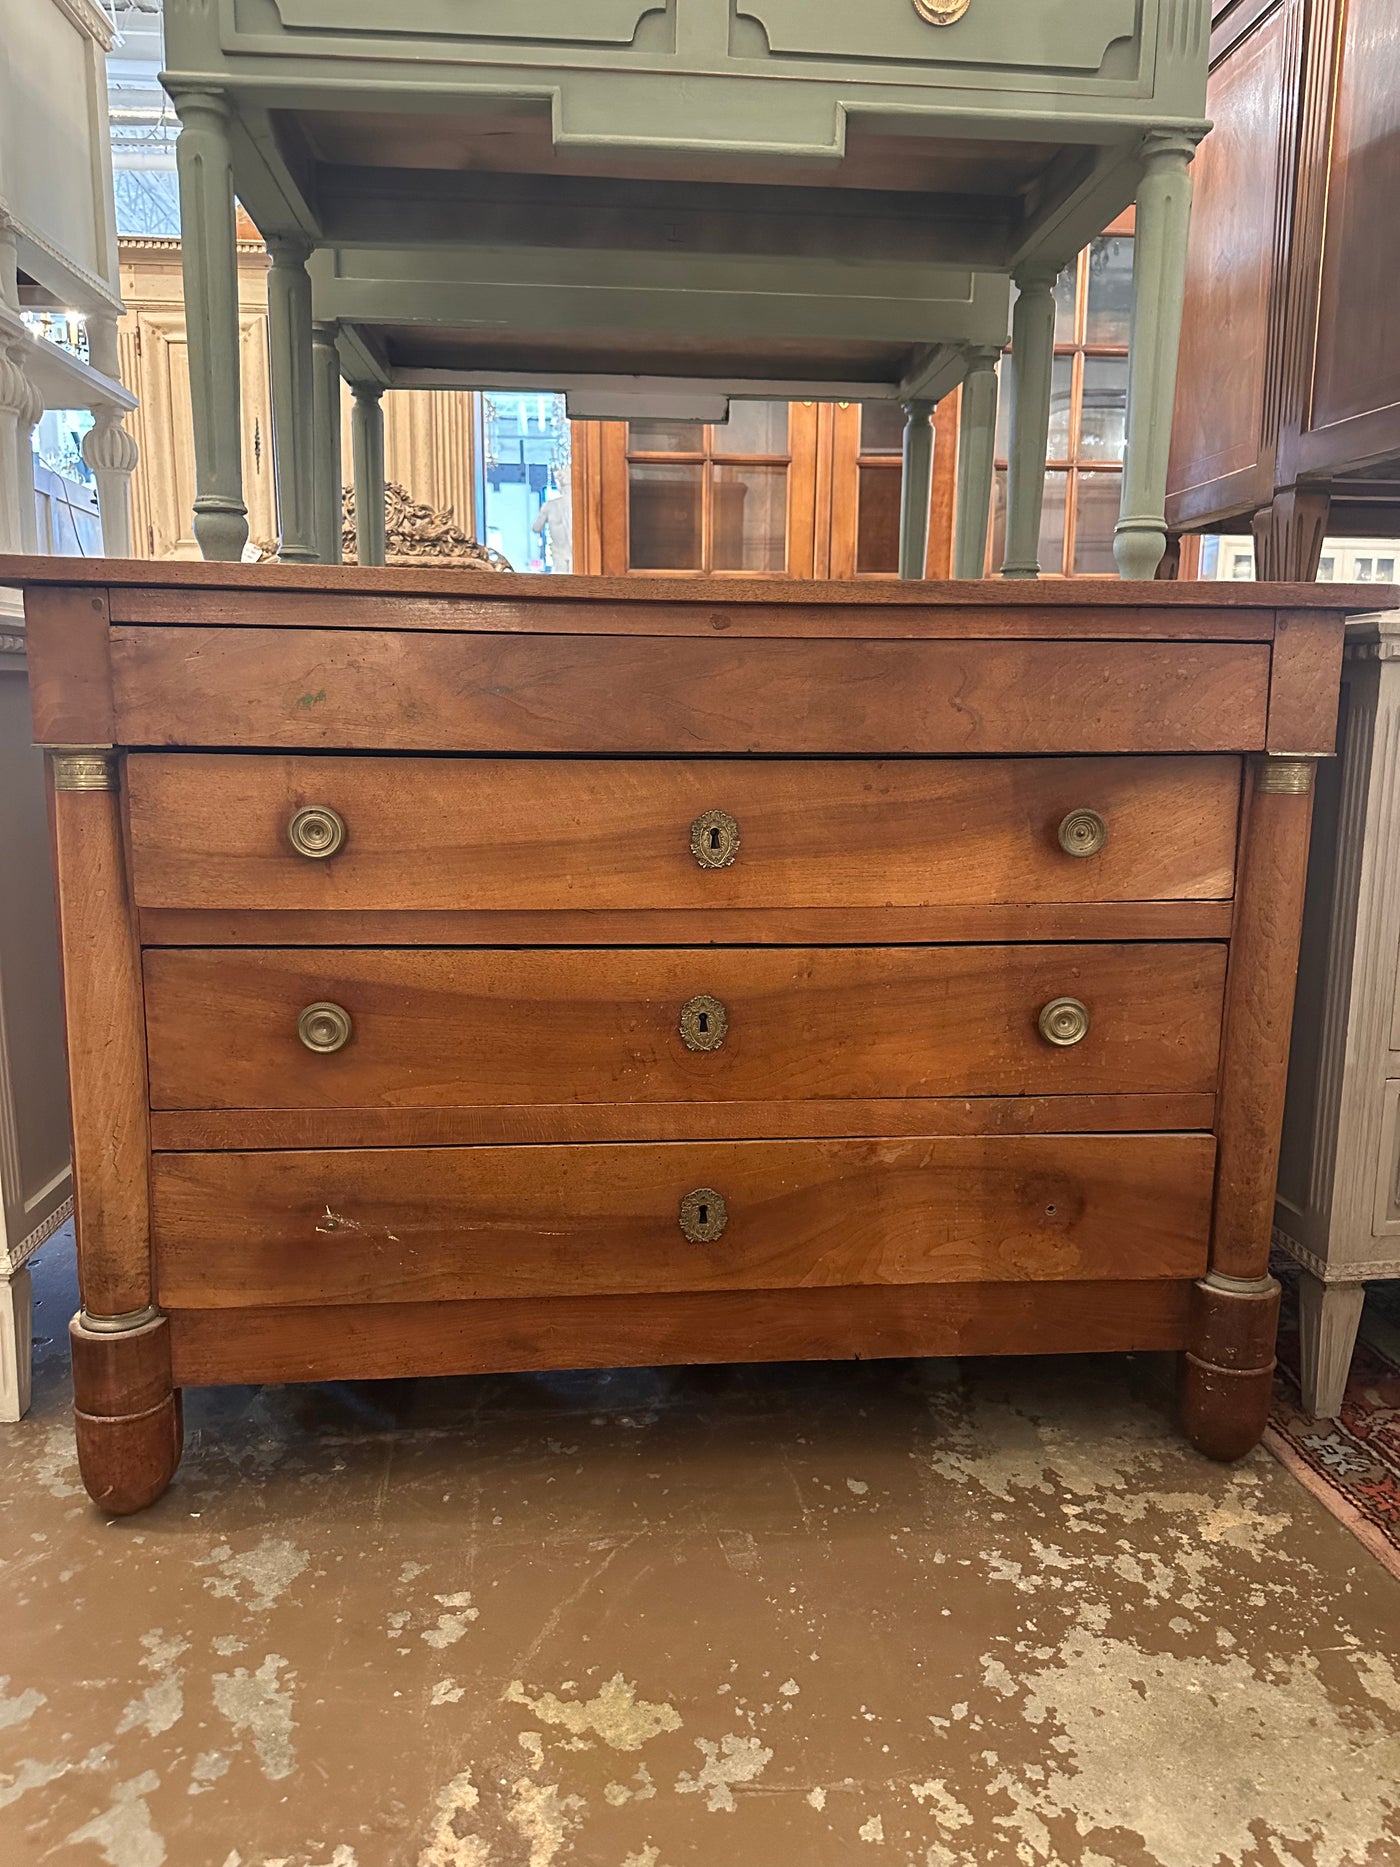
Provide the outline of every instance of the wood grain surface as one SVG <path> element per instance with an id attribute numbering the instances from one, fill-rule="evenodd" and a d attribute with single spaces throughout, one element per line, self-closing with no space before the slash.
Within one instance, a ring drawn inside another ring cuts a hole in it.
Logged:
<path id="1" fill-rule="evenodd" d="M 122 627 L 110 630 L 117 734 L 128 746 L 521 753 L 924 755 L 1243 751 L 1263 744 L 1271 651 L 1265 644 L 1043 641 L 747 640 L 385 632 L 266 628 Z"/>
<path id="2" fill-rule="evenodd" d="M 1272 661 L 1267 737 L 1267 747 L 1272 754 L 1313 753 L 1329 756 L 1336 752 L 1339 701 L 1345 619 L 1322 611 L 1280 611 Z"/>
<path id="3" fill-rule="evenodd" d="M 1216 1097 L 1205 1093 L 1151 1094 L 819 1100 L 775 1102 L 698 1102 L 317 1109 L 157 1110 L 151 1114 L 152 1145 L 158 1150 L 184 1151 L 488 1145 L 729 1139 L 879 1137 L 1211 1130 Z"/>
<path id="4" fill-rule="evenodd" d="M 167 626 L 260 626 L 269 622 L 305 628 L 608 635 L 677 635 L 774 637 L 1060 639 L 1068 632 L 1081 639 L 1268 641 L 1274 636 L 1274 591 L 1251 607 L 1175 603 L 1170 607 L 1078 606 L 1069 631 L 1062 606 L 1005 599 L 995 603 L 917 601 L 897 596 L 850 601 L 850 584 L 825 586 L 844 590 L 845 602 L 793 600 L 766 587 L 773 600 L 753 600 L 726 581 L 714 597 L 692 596 L 690 578 L 669 584 L 662 597 L 638 592 L 629 576 L 620 598 L 570 597 L 547 604 L 509 589 L 448 597 L 291 592 L 253 598 L 241 591 L 201 591 L 197 595 L 180 588 L 111 591 L 112 621 Z"/>
<path id="5" fill-rule="evenodd" d="M 30 590 L 25 597 L 26 642 L 33 737 L 37 744 L 59 747 L 106 747 L 116 740 L 109 659 L 109 617 L 105 589 L 53 587 Z"/>
<path id="6" fill-rule="evenodd" d="M 1274 1212 L 1314 795 L 1263 792 L 1255 786 L 1248 795 L 1242 853 L 1243 870 L 1239 922 L 1231 945 L 1218 1112 L 1220 1154 L 1211 1268 L 1242 1279 L 1261 1278 L 1267 1273 Z M 1256 776 L 1267 770 L 1260 760 Z"/>
<path id="7" fill-rule="evenodd" d="M 1217 1077 L 1226 954 L 1224 945 L 570 951 L 158 949 L 144 955 L 150 1094 L 155 1108 L 308 1108 L 755 1100 L 1212 1091 Z M 307 1005 L 328 1001 L 345 1009 L 354 1024 L 349 1041 L 332 1055 L 310 1052 L 298 1037 L 297 1018 Z M 680 1030 L 681 1008 L 697 995 L 710 995 L 726 1008 L 728 1031 L 717 1050 L 688 1049 Z M 1093 1020 L 1086 1038 L 1057 1049 L 1036 1028 L 1042 1006 L 1064 995 L 1082 1000 Z"/>
<path id="8" fill-rule="evenodd" d="M 162 1308 L 254 1307 L 837 1285 L 1179 1278 L 1199 1274 L 1206 1264 L 1214 1141 L 1204 1134 L 799 1141 L 157 1155 L 152 1162 L 153 1224 Z M 716 1243 L 692 1243 L 679 1228 L 680 1201 L 697 1187 L 716 1190 L 728 1205 L 728 1227 Z"/>
<path id="9" fill-rule="evenodd" d="M 925 908 L 709 909 L 472 911 L 450 910 L 144 909 L 137 915 L 141 942 L 147 946 L 558 946 L 843 945 L 953 943 L 1212 940 L 1229 938 L 1233 922 L 1232 900 L 1128 903 L 939 905 Z"/>
<path id="10" fill-rule="evenodd" d="M 95 585 L 136 592 L 176 590 L 192 593 L 234 591 L 253 601 L 276 601 L 293 590 L 381 599 L 437 596 L 456 601 L 567 603 L 571 601 L 765 604 L 1002 608 L 1009 598 L 1001 580 L 863 583 L 730 577 L 684 578 L 632 575 L 616 577 L 540 574 L 478 578 L 454 565 L 378 567 L 185 560 L 57 559 L 50 556 L 0 555 L 0 586 Z M 1372 585 L 1259 584 L 1131 584 L 1114 577 L 1077 577 L 1072 580 L 1047 579 L 1014 593 L 1016 605 L 1062 611 L 1108 607 L 1150 611 L 1206 607 L 1238 612 L 1314 606 L 1352 611 L 1400 606 L 1400 592 Z"/>
<path id="11" fill-rule="evenodd" d="M 368 758 L 178 754 L 134 754 L 127 760 L 131 858 L 137 900 L 146 908 L 385 912 L 430 911 L 512 912 L 924 907 L 949 904 L 1046 904 L 1225 899 L 1232 895 L 1241 761 L 1228 757 L 868 761 Z M 288 822 L 305 805 L 331 806 L 346 822 L 346 843 L 333 857 L 311 861 L 291 847 Z M 739 825 L 740 849 L 730 867 L 702 869 L 691 850 L 691 823 L 711 808 L 726 810 Z M 1067 855 L 1057 839 L 1066 814 L 1087 806 L 1105 818 L 1107 844 L 1090 858 Z"/>
<path id="12" fill-rule="evenodd" d="M 1191 1283 L 1143 1282 L 911 1285 L 626 1297 L 586 1297 L 287 1309 L 275 1307 L 240 1310 L 234 1330 L 227 1309 L 177 1310 L 169 1319 L 175 1380 L 188 1384 L 338 1380 L 542 1369 L 825 1359 L 1172 1350 L 1185 1346 Z"/>
<path id="13" fill-rule="evenodd" d="M 80 1289 L 84 1308 L 95 1317 L 123 1315 L 144 1308 L 152 1299 L 147 1187 L 148 1107 L 141 969 L 122 847 L 122 799 L 116 790 L 61 790 L 51 792 L 53 845 L 58 878 L 57 904 L 73 1137 L 72 1165 Z"/>

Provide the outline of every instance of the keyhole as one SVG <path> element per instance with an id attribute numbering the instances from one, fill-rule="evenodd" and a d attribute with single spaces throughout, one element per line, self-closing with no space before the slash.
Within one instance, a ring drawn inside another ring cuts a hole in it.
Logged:
<path id="1" fill-rule="evenodd" d="M 718 827 L 711 827 L 709 834 L 709 845 L 712 850 L 719 850 L 721 847 L 721 836 Z"/>
<path id="2" fill-rule="evenodd" d="M 698 1019 L 699 1030 L 703 1035 L 709 1032 L 709 1014 L 705 1012 L 700 1012 Z"/>
<path id="3" fill-rule="evenodd" d="M 708 1204 L 701 1204 L 698 1210 L 698 1222 L 701 1227 L 708 1225 Z"/>

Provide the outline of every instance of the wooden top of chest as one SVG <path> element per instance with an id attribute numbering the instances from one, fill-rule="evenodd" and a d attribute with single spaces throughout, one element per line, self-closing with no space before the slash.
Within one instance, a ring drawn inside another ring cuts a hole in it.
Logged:
<path id="1" fill-rule="evenodd" d="M 111 624 L 284 627 L 525 633 L 937 639 L 1066 639 L 1272 641 L 1286 615 L 1336 618 L 1400 608 L 1400 589 L 1376 585 L 1144 583 L 1113 579 L 836 583 L 749 579 L 465 574 L 455 569 L 65 559 L 0 556 L 0 586 L 88 594 Z"/>

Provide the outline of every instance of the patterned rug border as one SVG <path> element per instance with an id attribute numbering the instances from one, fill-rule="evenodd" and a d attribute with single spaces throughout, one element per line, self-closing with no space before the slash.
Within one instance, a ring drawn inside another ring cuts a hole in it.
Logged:
<path id="1" fill-rule="evenodd" d="M 1400 1548 L 1386 1531 L 1366 1518 L 1358 1508 L 1349 1502 L 1330 1480 L 1317 1471 L 1294 1445 L 1283 1430 L 1270 1422 L 1263 1435 L 1263 1445 L 1334 1517 L 1338 1519 L 1391 1575 L 1400 1581 Z"/>
<path id="2" fill-rule="evenodd" d="M 1269 1451 L 1397 1580 L 1400 1576 L 1400 1421 L 1400 1284 L 1369 1285 L 1342 1413 L 1334 1420 L 1312 1420 L 1301 1408 L 1296 1267 L 1279 1261 L 1273 1267 L 1284 1287 L 1275 1390 L 1264 1442 Z M 1357 1483 L 1363 1472 L 1376 1499 L 1357 1494 Z"/>

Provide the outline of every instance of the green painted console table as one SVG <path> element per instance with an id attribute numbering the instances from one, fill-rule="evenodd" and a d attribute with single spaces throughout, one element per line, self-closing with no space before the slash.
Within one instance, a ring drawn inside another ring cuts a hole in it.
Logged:
<path id="1" fill-rule="evenodd" d="M 1056 272 L 1136 199 L 1136 293 L 1124 490 L 1115 554 L 1125 577 L 1151 578 L 1163 553 L 1166 461 L 1180 325 L 1192 153 L 1203 132 L 1209 0 L 577 0 L 167 0 L 165 83 L 176 105 L 197 465 L 196 534 L 207 557 L 236 558 L 247 536 L 241 489 L 233 203 L 235 189 L 268 241 L 275 439 L 284 559 L 338 556 L 337 377 L 353 383 L 359 510 L 378 510 L 384 390 L 423 383 L 564 388 L 577 412 L 622 414 L 644 405 L 686 412 L 745 395 L 899 399 L 907 409 L 904 569 L 923 563 L 913 514 L 926 508 L 932 403 L 964 381 L 958 572 L 980 571 L 994 445 L 996 360 L 1016 282 L 1006 576 L 1035 576 L 1050 397 Z M 361 552 L 371 562 L 382 543 L 367 524 Z"/>

